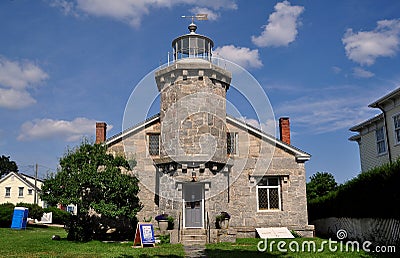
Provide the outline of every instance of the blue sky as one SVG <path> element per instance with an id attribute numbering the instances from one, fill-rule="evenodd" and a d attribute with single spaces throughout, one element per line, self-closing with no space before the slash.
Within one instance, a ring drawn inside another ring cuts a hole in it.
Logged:
<path id="1" fill-rule="evenodd" d="M 21 172 L 33 174 L 33 164 L 38 163 L 40 175 L 44 176 L 47 171 L 54 171 L 67 146 L 76 146 L 84 136 L 93 137 L 95 121 L 106 121 L 109 125 L 108 137 L 121 131 L 125 106 L 134 88 L 144 76 L 167 61 L 167 52 L 171 50 L 171 41 L 176 37 L 187 33 L 188 20 L 182 19 L 180 15 L 190 15 L 194 13 L 208 13 L 209 21 L 199 21 L 197 32 L 208 36 L 214 40 L 216 53 L 243 66 L 256 78 L 268 96 L 276 117 L 289 116 L 291 120 L 292 144 L 313 155 L 307 166 L 307 178 L 318 171 L 330 171 L 340 183 L 358 175 L 360 164 L 357 143 L 347 141 L 352 134 L 348 128 L 375 115 L 378 111 L 366 106 L 399 86 L 400 2 L 383 0 L 303 1 L 178 0 L 106 1 L 98 0 L 54 1 L 46 0 L 40 1 L 16 0 L 0 2 L 0 154 L 9 156 L 18 163 Z"/>

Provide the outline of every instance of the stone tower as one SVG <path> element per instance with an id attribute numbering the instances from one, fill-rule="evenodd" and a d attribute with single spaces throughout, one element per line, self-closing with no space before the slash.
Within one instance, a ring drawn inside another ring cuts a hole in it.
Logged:
<path id="1" fill-rule="evenodd" d="M 155 79 L 161 95 L 160 112 L 161 128 L 160 147 L 160 158 L 157 162 L 163 171 L 167 166 L 169 170 L 184 169 L 203 170 L 211 167 L 221 169 L 227 163 L 227 139 L 226 116 L 226 92 L 229 88 L 231 80 L 231 73 L 213 63 L 212 54 L 213 41 L 207 37 L 196 33 L 197 26 L 192 22 L 189 26 L 189 33 L 174 39 L 172 43 L 174 61 L 166 67 L 159 70 L 155 73 Z"/>

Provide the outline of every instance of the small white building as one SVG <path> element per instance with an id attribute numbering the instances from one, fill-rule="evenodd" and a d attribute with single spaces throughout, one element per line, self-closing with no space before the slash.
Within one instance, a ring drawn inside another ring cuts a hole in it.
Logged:
<path id="1" fill-rule="evenodd" d="M 398 88 L 377 100 L 368 106 L 372 108 L 377 108 L 381 110 L 380 114 L 357 125 L 350 128 L 350 131 L 357 132 L 357 134 L 349 138 L 350 141 L 355 141 L 358 143 L 359 147 L 361 166 L 361 171 L 364 172 L 383 164 L 397 160 L 400 155 L 400 88 Z"/>
<path id="2" fill-rule="evenodd" d="M 0 179 L 0 203 L 9 203 L 16 204 L 21 202 L 26 203 L 34 204 L 35 203 L 44 208 L 44 202 L 40 199 L 39 194 L 44 181 L 36 178 L 36 188 L 35 185 L 35 178 L 31 176 L 24 174 L 15 172 L 11 172 L 7 174 L 7 175 Z"/>

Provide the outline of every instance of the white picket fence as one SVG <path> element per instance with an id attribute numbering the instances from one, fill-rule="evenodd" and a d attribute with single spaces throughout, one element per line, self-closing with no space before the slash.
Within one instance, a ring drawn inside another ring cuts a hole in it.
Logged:
<path id="1" fill-rule="evenodd" d="M 310 223 L 315 225 L 315 230 L 316 236 L 337 239 L 337 233 L 340 229 L 343 234 L 345 229 L 346 237 L 344 240 L 355 240 L 360 242 L 369 241 L 377 245 L 393 245 L 400 246 L 400 221 L 393 219 L 359 218 L 343 218 L 329 217 L 331 218 L 318 219 Z"/>

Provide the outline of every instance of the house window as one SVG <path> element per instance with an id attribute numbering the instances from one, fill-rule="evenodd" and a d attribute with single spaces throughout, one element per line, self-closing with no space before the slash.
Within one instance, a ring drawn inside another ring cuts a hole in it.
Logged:
<path id="1" fill-rule="evenodd" d="M 257 205 L 258 211 L 262 211 L 281 210 L 281 197 L 280 182 L 280 178 L 278 177 L 263 177 L 258 184 L 256 188 L 257 190 Z"/>
<path id="2" fill-rule="evenodd" d="M 11 187 L 5 187 L 5 197 L 10 197 L 11 195 Z"/>
<path id="3" fill-rule="evenodd" d="M 400 114 L 393 116 L 394 124 L 395 135 L 396 143 L 400 143 Z"/>
<path id="4" fill-rule="evenodd" d="M 237 135 L 239 135 L 235 132 L 228 132 L 227 135 L 227 153 L 228 155 L 233 154 L 237 154 Z"/>
<path id="5" fill-rule="evenodd" d="M 386 153 L 385 135 L 384 131 L 384 127 L 381 127 L 376 130 L 376 135 L 377 149 L 377 153 L 380 154 Z"/>
<path id="6" fill-rule="evenodd" d="M 149 147 L 148 145 L 149 150 L 149 154 L 153 156 L 158 156 L 160 153 L 160 134 L 148 134 L 148 139 Z"/>
<path id="7" fill-rule="evenodd" d="M 23 197 L 24 195 L 24 187 L 19 187 L 18 197 Z"/>
<path id="8" fill-rule="evenodd" d="M 68 207 L 67 205 L 67 212 L 72 213 L 74 213 L 74 206 L 69 205 Z"/>
<path id="9" fill-rule="evenodd" d="M 28 195 L 32 195 L 33 193 L 33 189 L 28 189 Z"/>

